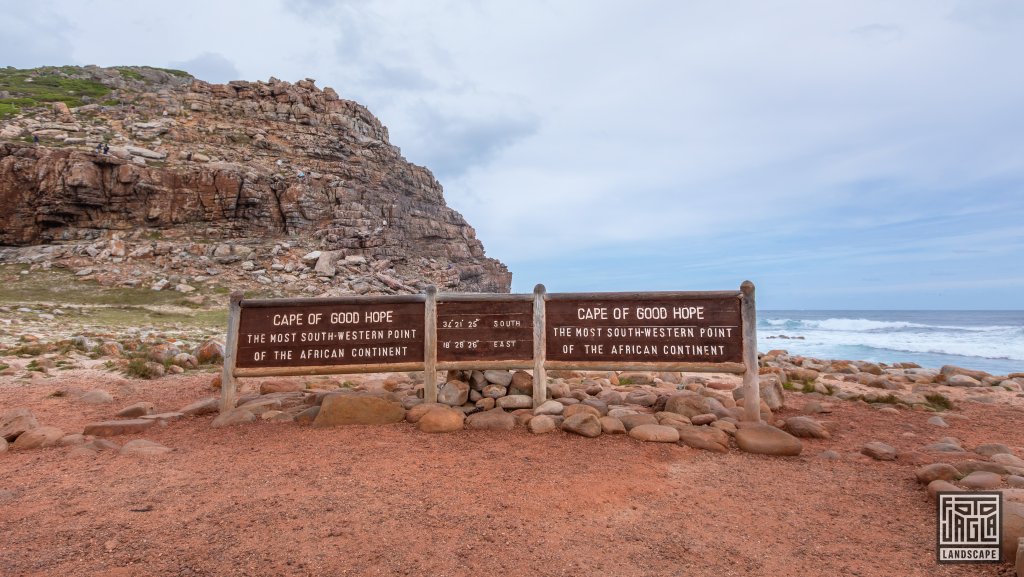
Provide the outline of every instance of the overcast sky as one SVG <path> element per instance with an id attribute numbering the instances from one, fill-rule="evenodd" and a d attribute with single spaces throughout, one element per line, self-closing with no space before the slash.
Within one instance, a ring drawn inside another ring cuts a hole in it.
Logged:
<path id="1" fill-rule="evenodd" d="M 430 168 L 444 186 L 448 203 L 466 216 L 491 255 L 510 265 L 519 293 L 542 281 L 552 291 L 732 289 L 748 278 L 757 283 L 759 308 L 1021 308 L 1024 266 L 1024 3 L 1018 0 L 698 1 L 339 1 L 323 0 L 147 3 L 88 0 L 9 2 L 0 25 L 0 64 L 24 67 L 54 64 L 145 65 L 181 68 L 207 81 L 312 78 L 369 107 L 384 123 L 407 159 Z"/>

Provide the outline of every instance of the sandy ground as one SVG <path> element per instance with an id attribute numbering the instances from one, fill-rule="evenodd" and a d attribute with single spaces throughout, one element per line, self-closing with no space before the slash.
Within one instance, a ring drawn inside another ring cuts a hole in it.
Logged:
<path id="1" fill-rule="evenodd" d="M 79 457 L 61 448 L 0 453 L 0 576 L 294 575 L 575 575 L 648 576 L 853 575 L 858 576 L 1013 575 L 1009 565 L 938 565 L 935 560 L 935 510 L 914 478 L 914 459 L 878 463 L 856 453 L 866 441 L 881 440 L 907 452 L 950 435 L 969 448 L 983 442 L 1004 442 L 1024 457 L 1024 413 L 1018 408 L 964 402 L 946 430 L 926 424 L 929 413 L 886 414 L 861 403 L 835 402 L 832 414 L 818 416 L 835 431 L 832 440 L 806 440 L 800 458 L 771 458 L 740 453 L 714 454 L 669 444 L 644 444 L 623 436 L 589 439 L 559 432 L 535 437 L 522 427 L 509 433 L 467 431 L 429 436 L 408 425 L 323 429 L 262 422 L 226 429 L 211 429 L 212 416 L 185 419 L 116 441 L 146 438 L 176 449 L 168 455 L 144 458 L 105 452 Z M 124 381 L 99 372 L 75 371 L 38 384 L 0 377 L 0 410 L 29 407 L 42 423 L 76 433 L 88 422 L 109 419 L 118 408 L 139 400 L 155 401 L 158 411 L 173 410 L 208 394 L 209 375 L 172 376 L 155 382 Z M 55 389 L 68 388 L 109 390 L 117 401 L 112 405 L 86 405 L 71 395 L 48 397 Z M 790 393 L 782 417 L 798 414 L 804 396 Z M 840 453 L 837 460 L 822 457 L 826 449 Z"/>

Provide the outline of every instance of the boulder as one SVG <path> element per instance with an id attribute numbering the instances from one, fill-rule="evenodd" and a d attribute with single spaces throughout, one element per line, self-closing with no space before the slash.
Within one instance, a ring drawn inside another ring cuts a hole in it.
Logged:
<path id="1" fill-rule="evenodd" d="M 483 372 L 483 374 L 486 381 L 492 384 L 496 384 L 507 388 L 511 383 L 513 379 L 513 374 L 506 370 L 487 370 Z"/>
<path id="2" fill-rule="evenodd" d="M 802 443 L 798 438 L 780 429 L 767 425 L 748 425 L 738 429 L 735 434 L 736 443 L 741 450 L 751 453 L 778 456 L 798 456 L 802 450 Z"/>
<path id="3" fill-rule="evenodd" d="M 664 411 L 680 414 L 689 418 L 698 415 L 711 412 L 705 409 L 704 398 L 698 394 L 691 391 L 684 391 L 671 395 L 666 401 Z"/>
<path id="4" fill-rule="evenodd" d="M 24 450 L 49 447 L 58 446 L 60 441 L 65 435 L 61 429 L 51 426 L 44 426 L 34 428 L 24 432 L 17 437 L 11 447 L 17 450 Z"/>
<path id="5" fill-rule="evenodd" d="M 220 414 L 211 422 L 211 427 L 218 428 L 252 422 L 257 420 L 257 416 L 250 411 L 244 409 L 236 408 Z"/>
<path id="6" fill-rule="evenodd" d="M 172 449 L 155 442 L 143 439 L 136 439 L 128 442 L 119 449 L 119 454 L 130 456 L 153 456 L 162 455 L 171 452 Z"/>
<path id="7" fill-rule="evenodd" d="M 938 427 L 943 428 L 948 428 L 948 423 L 940 416 L 935 415 L 927 420 L 927 424 Z"/>
<path id="8" fill-rule="evenodd" d="M 929 499 L 933 501 L 937 500 L 937 492 L 949 492 L 953 491 L 962 493 L 963 489 L 947 481 L 940 479 L 936 479 L 928 484 L 926 489 L 928 494 Z"/>
<path id="9" fill-rule="evenodd" d="M 711 413 L 697 415 L 689 419 L 691 424 L 698 426 L 704 425 L 708 425 L 712 423 L 718 419 L 718 417 Z M 685 419 L 687 418 L 680 415 L 680 419 Z"/>
<path id="10" fill-rule="evenodd" d="M 564 417 L 568 418 L 577 414 L 590 414 L 599 418 L 602 416 L 600 412 L 597 408 L 583 404 L 576 404 L 565 407 L 562 413 Z"/>
<path id="11" fill-rule="evenodd" d="M 197 416 L 215 413 L 219 410 L 219 399 L 215 397 L 209 397 L 207 398 L 201 399 L 187 405 L 177 411 L 185 415 Z"/>
<path id="12" fill-rule="evenodd" d="M 105 437 L 142 432 L 155 425 L 156 421 L 145 419 L 128 419 L 126 420 L 117 420 L 92 423 L 85 426 L 83 433 L 86 435 L 91 435 L 101 437 Z"/>
<path id="13" fill-rule="evenodd" d="M 306 387 L 304 383 L 300 382 L 281 380 L 275 380 L 271 381 L 265 381 L 260 383 L 259 391 L 261 395 L 266 395 L 275 393 L 294 392 L 304 391 Z"/>
<path id="14" fill-rule="evenodd" d="M 483 396 L 493 398 L 491 399 L 496 399 L 500 397 L 503 397 L 508 394 L 508 389 L 500 385 L 484 385 L 484 388 L 480 391 Z"/>
<path id="15" fill-rule="evenodd" d="M 928 485 L 934 480 L 953 481 L 958 479 L 962 476 L 959 470 L 947 463 L 936 463 L 925 465 L 919 468 L 914 472 L 917 479 L 921 484 Z"/>
<path id="16" fill-rule="evenodd" d="M 468 417 L 466 421 L 466 427 L 470 429 L 481 430 L 512 431 L 515 426 L 515 417 L 510 413 L 505 412 L 502 408 L 496 408 L 491 410 L 473 414 Z"/>
<path id="17" fill-rule="evenodd" d="M 324 398 L 319 412 L 313 423 L 313 427 L 325 427 L 349 425 L 380 425 L 401 422 L 405 417 L 405 410 L 401 403 L 390 400 L 384 397 L 370 394 L 334 394 Z M 465 387 L 468 394 L 468 384 L 462 383 Z"/>
<path id="18" fill-rule="evenodd" d="M 997 488 L 1002 484 L 1002 480 L 1001 476 L 995 473 L 984 471 L 974 471 L 959 481 L 962 486 L 968 489 L 977 490 L 991 490 Z"/>
<path id="19" fill-rule="evenodd" d="M 661 442 L 674 443 L 679 441 L 680 437 L 678 430 L 669 426 L 654 424 L 637 425 L 629 430 L 629 436 L 638 440 L 646 442 Z"/>
<path id="20" fill-rule="evenodd" d="M 520 394 L 532 396 L 533 392 L 533 376 L 523 371 L 516 371 L 512 376 L 510 384 L 508 386 L 509 394 Z"/>
<path id="21" fill-rule="evenodd" d="M 214 339 L 209 339 L 198 346 L 193 353 L 199 364 L 207 364 L 222 363 L 224 355 L 224 344 L 218 340 Z"/>
<path id="22" fill-rule="evenodd" d="M 830 432 L 819 422 L 808 417 L 799 416 L 789 418 L 785 420 L 785 430 L 796 437 L 826 439 L 830 438 Z"/>
<path id="23" fill-rule="evenodd" d="M 585 437 L 592 438 L 600 436 L 602 432 L 602 427 L 598 417 L 591 413 L 579 413 L 569 417 L 566 417 L 561 426 L 562 430 L 574 433 Z"/>
<path id="24" fill-rule="evenodd" d="M 627 432 L 621 420 L 615 417 L 605 416 L 599 419 L 602 429 L 602 434 L 626 434 Z"/>
<path id="25" fill-rule="evenodd" d="M 558 402 L 553 400 L 547 400 L 533 410 L 533 415 L 561 415 L 565 409 L 565 406 Z"/>
<path id="26" fill-rule="evenodd" d="M 542 414 L 533 417 L 528 423 L 528 427 L 531 432 L 535 434 L 541 434 L 550 432 L 556 430 L 558 426 L 552 416 L 547 414 Z"/>
<path id="27" fill-rule="evenodd" d="M 438 388 L 437 402 L 451 406 L 460 406 L 466 403 L 468 399 L 470 388 L 467 382 L 456 380 L 450 380 Z"/>
<path id="28" fill-rule="evenodd" d="M 144 401 L 141 401 L 128 406 L 122 409 L 114 415 L 119 418 L 130 419 L 139 417 L 150 414 L 154 411 L 155 407 L 153 403 Z"/>
<path id="29" fill-rule="evenodd" d="M 897 450 L 893 447 L 884 443 L 875 441 L 877 442 L 870 442 L 864 445 L 861 450 L 861 453 L 870 457 L 876 460 L 885 461 L 892 461 L 897 459 Z"/>
<path id="30" fill-rule="evenodd" d="M 4 453 L 8 450 L 9 444 L 7 440 L 2 437 L 0 437 L 0 453 Z"/>
<path id="31" fill-rule="evenodd" d="M 1024 459 L 1021 459 L 1009 453 L 997 453 L 990 457 L 993 462 L 1009 467 L 1024 468 Z"/>
<path id="32" fill-rule="evenodd" d="M 638 413 L 636 414 L 629 414 L 619 417 L 626 431 L 630 431 L 633 427 L 650 424 L 661 424 L 655 416 L 655 415 L 644 413 Z"/>
<path id="33" fill-rule="evenodd" d="M 676 427 L 680 438 L 679 443 L 688 447 L 715 452 L 724 453 L 728 452 L 728 445 L 729 435 L 719 429 L 712 427 L 700 427 L 689 425 L 681 425 Z"/>
<path id="34" fill-rule="evenodd" d="M 532 397 L 525 395 L 510 395 L 496 399 L 496 406 L 506 410 L 523 409 L 532 409 L 533 405 L 533 401 Z"/>
<path id="35" fill-rule="evenodd" d="M 1000 443 L 985 443 L 977 446 L 973 451 L 978 454 L 990 457 L 1000 454 L 1008 454 L 1012 456 L 1013 452 L 1007 445 Z"/>
<path id="36" fill-rule="evenodd" d="M 15 408 L 4 413 L 0 418 L 0 437 L 8 441 L 13 441 L 20 435 L 26 431 L 39 427 L 39 423 L 34 416 L 31 411 L 25 408 Z"/>
<path id="37" fill-rule="evenodd" d="M 436 408 L 442 408 L 449 407 L 448 405 L 440 403 L 428 403 L 424 402 L 413 406 L 406 411 L 405 420 L 410 423 L 415 424 L 428 412 Z"/>
<path id="38" fill-rule="evenodd" d="M 647 391 L 634 391 L 627 394 L 625 398 L 625 403 L 638 405 L 646 407 L 651 407 L 657 402 L 658 397 L 655 393 Z"/>
<path id="39" fill-rule="evenodd" d="M 463 429 L 465 418 L 463 411 L 445 406 L 435 407 L 428 411 L 419 420 L 417 425 L 420 430 L 427 433 L 444 433 L 458 431 Z"/>
<path id="40" fill-rule="evenodd" d="M 1004 500 L 1002 523 L 1002 533 L 1001 548 L 1003 560 L 1008 562 L 1013 559 L 1018 547 L 1019 540 L 1024 539 L 1024 503 L 1010 501 Z"/>
<path id="41" fill-rule="evenodd" d="M 976 379 L 966 375 L 954 375 L 946 378 L 946 383 L 948 386 L 959 387 L 981 387 L 982 383 Z"/>

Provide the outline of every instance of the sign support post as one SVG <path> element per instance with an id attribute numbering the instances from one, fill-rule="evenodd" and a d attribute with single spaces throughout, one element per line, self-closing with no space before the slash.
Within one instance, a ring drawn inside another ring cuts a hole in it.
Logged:
<path id="1" fill-rule="evenodd" d="M 742 299 L 741 310 L 743 325 L 743 363 L 745 369 L 743 375 L 744 403 L 744 421 L 760 422 L 760 403 L 759 372 L 757 354 L 756 323 L 755 286 L 749 279 L 741 284 Z"/>
<path id="2" fill-rule="evenodd" d="M 533 406 L 536 408 L 546 401 L 547 395 L 547 383 L 545 366 L 546 358 L 546 336 L 545 309 L 546 287 L 542 284 L 537 284 L 534 289 L 533 352 L 534 365 L 533 374 Z"/>
<path id="3" fill-rule="evenodd" d="M 236 386 L 236 380 L 234 374 L 237 358 L 237 346 L 241 308 L 240 304 L 244 295 L 240 292 L 233 292 L 230 296 L 228 323 L 228 328 L 225 345 L 221 379 L 221 390 L 220 413 L 225 413 L 235 408 Z"/>
<path id="4" fill-rule="evenodd" d="M 426 288 L 425 310 L 424 355 L 424 400 L 428 403 L 436 403 L 438 394 L 437 383 L 437 312 L 436 287 L 432 285 Z"/>

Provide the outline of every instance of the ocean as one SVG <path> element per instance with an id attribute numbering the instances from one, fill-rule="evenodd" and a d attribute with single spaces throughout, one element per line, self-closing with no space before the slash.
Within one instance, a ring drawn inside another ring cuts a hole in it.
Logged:
<path id="1" fill-rule="evenodd" d="M 775 311 L 758 311 L 758 349 L 763 352 L 774 349 L 783 349 L 792 354 L 824 359 L 865 360 L 875 362 L 915 362 L 923 367 L 936 368 L 950 364 L 1001 375 L 1013 372 L 1024 372 L 1024 311 L 855 311 L 843 310 L 793 311 L 779 310 Z"/>

